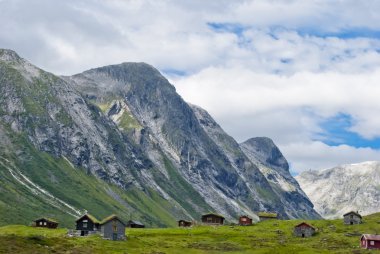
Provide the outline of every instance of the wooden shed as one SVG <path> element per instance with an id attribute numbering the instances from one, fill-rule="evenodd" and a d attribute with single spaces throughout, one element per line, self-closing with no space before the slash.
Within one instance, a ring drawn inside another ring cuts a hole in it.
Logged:
<path id="1" fill-rule="evenodd" d="M 100 227 L 100 233 L 103 238 L 116 241 L 117 240 L 124 240 L 126 239 L 125 232 L 126 224 L 115 215 L 110 215 L 110 216 L 104 219 L 99 223 Z"/>
<path id="2" fill-rule="evenodd" d="M 363 234 L 360 241 L 362 242 L 360 244 L 361 248 L 370 249 L 380 249 L 380 235 Z"/>
<path id="3" fill-rule="evenodd" d="M 244 215 L 242 216 L 240 216 L 239 221 L 239 225 L 243 226 L 247 226 L 252 225 L 252 218 L 248 217 L 250 216 Z"/>
<path id="4" fill-rule="evenodd" d="M 316 231 L 314 227 L 304 222 L 302 222 L 294 227 L 294 235 L 300 237 L 304 238 L 306 237 L 310 237 L 314 235 Z"/>
<path id="5" fill-rule="evenodd" d="M 277 213 L 269 212 L 260 212 L 257 214 L 260 220 L 261 221 L 270 220 L 274 220 L 278 219 L 278 215 Z"/>
<path id="6" fill-rule="evenodd" d="M 34 226 L 37 227 L 51 228 L 54 229 L 58 227 L 58 222 L 52 219 L 48 218 L 41 218 L 34 221 Z"/>
<path id="7" fill-rule="evenodd" d="M 223 225 L 224 223 L 225 218 L 222 216 L 217 214 L 211 213 L 206 214 L 202 215 L 201 219 L 202 223 L 210 225 Z"/>
<path id="8" fill-rule="evenodd" d="M 145 228 L 145 225 L 139 221 L 135 220 L 129 220 L 127 223 L 127 227 L 132 228 Z"/>
<path id="9" fill-rule="evenodd" d="M 90 214 L 86 214 L 76 220 L 76 230 L 80 231 L 80 235 L 83 236 L 90 234 L 97 233 L 99 230 L 99 220 Z"/>
<path id="10" fill-rule="evenodd" d="M 348 225 L 361 224 L 362 222 L 362 216 L 357 212 L 351 211 L 343 215 L 344 219 L 344 224 Z"/>
<path id="11" fill-rule="evenodd" d="M 179 220 L 178 222 L 178 226 L 181 227 L 190 227 L 192 226 L 192 222 L 190 221 L 183 220 Z"/>

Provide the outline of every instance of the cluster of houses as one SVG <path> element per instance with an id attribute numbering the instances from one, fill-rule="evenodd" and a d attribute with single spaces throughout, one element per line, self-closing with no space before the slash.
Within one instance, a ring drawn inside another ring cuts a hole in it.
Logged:
<path id="1" fill-rule="evenodd" d="M 126 240 L 125 231 L 126 227 L 135 228 L 143 228 L 146 226 L 139 221 L 131 220 L 125 223 L 116 215 L 111 215 L 101 220 L 99 220 L 90 214 L 87 213 L 76 220 L 76 230 L 74 235 L 83 236 L 94 234 L 100 234 L 104 239 L 115 240 Z M 360 240 L 360 247 L 367 249 L 380 249 L 380 235 L 363 234 Z M 302 222 L 294 227 L 293 233 L 295 236 L 304 238 L 313 236 L 317 230 L 311 225 L 305 222 Z M 221 215 L 213 213 L 208 213 L 201 216 L 201 223 L 204 225 L 212 225 L 216 226 L 224 224 L 225 218 Z M 343 220 L 344 224 L 349 225 L 362 224 L 362 216 L 357 212 L 352 211 L 343 215 Z M 47 218 L 41 218 L 34 221 L 34 226 L 38 227 L 53 228 L 53 229 L 58 227 L 58 222 L 53 219 Z M 277 213 L 265 212 L 259 212 L 258 215 L 260 221 L 273 220 L 279 219 Z M 253 225 L 253 219 L 246 215 L 244 215 L 239 217 L 239 226 L 248 226 Z M 190 227 L 196 224 L 194 221 L 178 220 L 178 227 Z"/>

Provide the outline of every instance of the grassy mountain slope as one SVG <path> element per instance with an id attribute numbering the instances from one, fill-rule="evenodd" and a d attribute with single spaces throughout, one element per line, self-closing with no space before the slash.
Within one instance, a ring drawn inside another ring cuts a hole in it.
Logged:
<path id="1" fill-rule="evenodd" d="M 174 253 L 237 253 L 241 254 L 250 253 L 380 253 L 380 251 L 367 251 L 359 248 L 360 234 L 365 233 L 375 234 L 380 232 L 380 213 L 364 217 L 364 224 L 348 226 L 342 224 L 342 220 L 320 220 L 306 221 L 318 229 L 318 233 L 310 238 L 302 238 L 294 237 L 292 233 L 293 227 L 302 221 L 296 220 L 266 221 L 248 227 L 232 226 L 209 227 L 201 226 L 190 228 L 144 229 L 127 229 L 127 241 L 116 242 L 102 239 L 98 236 L 70 238 L 66 237 L 66 229 L 51 230 L 21 226 L 6 226 L 0 228 L 0 253 L 136 253 L 163 253 L 167 254 Z"/>

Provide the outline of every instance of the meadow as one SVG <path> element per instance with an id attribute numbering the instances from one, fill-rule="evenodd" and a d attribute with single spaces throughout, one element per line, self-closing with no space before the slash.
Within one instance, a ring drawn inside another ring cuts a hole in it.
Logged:
<path id="1" fill-rule="evenodd" d="M 293 236 L 293 227 L 302 221 L 298 220 L 276 220 L 260 222 L 250 226 L 227 225 L 223 226 L 195 226 L 191 228 L 160 228 L 126 229 L 127 241 L 114 241 L 104 240 L 98 235 L 83 237 L 67 237 L 67 229 L 47 229 L 37 228 L 21 225 L 12 225 L 0 227 L 0 253 L 34 253 L 38 254 L 49 253 L 116 253 L 169 254 L 228 253 L 232 254 L 257 253 L 380 253 L 380 251 L 367 251 L 359 248 L 359 241 L 361 233 L 380 234 L 380 213 L 364 217 L 364 223 L 359 225 L 343 225 L 343 220 L 310 220 L 306 222 L 314 226 L 318 230 L 317 234 L 310 238 L 300 238 Z"/>

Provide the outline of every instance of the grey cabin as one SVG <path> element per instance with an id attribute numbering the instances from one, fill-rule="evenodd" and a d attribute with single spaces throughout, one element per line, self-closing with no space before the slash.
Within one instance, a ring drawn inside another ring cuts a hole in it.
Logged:
<path id="1" fill-rule="evenodd" d="M 313 236 L 314 235 L 316 231 L 315 228 L 308 224 L 304 222 L 302 222 L 294 227 L 294 234 L 295 236 L 304 238 Z"/>
<path id="2" fill-rule="evenodd" d="M 100 222 L 100 233 L 103 238 L 106 239 L 115 241 L 120 240 L 125 240 L 126 238 L 125 234 L 126 224 L 115 215 L 111 215 Z"/>
<path id="3" fill-rule="evenodd" d="M 343 215 L 344 219 L 344 224 L 348 225 L 361 224 L 362 222 L 362 216 L 357 212 L 352 211 Z"/>

